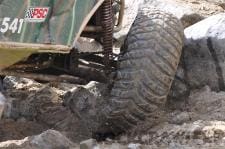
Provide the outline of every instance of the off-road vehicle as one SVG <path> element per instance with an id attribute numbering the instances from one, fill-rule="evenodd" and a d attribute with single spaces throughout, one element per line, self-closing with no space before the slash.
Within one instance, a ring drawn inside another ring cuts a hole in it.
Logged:
<path id="1" fill-rule="evenodd" d="M 172 15 L 155 9 L 146 5 L 139 8 L 138 14 L 118 55 L 113 52 L 114 42 L 113 33 L 121 30 L 124 14 L 125 0 L 0 0 L 0 76 L 10 75 L 30 78 L 41 81 L 48 81 L 52 82 L 59 81 L 75 83 L 85 83 L 92 80 L 107 83 L 112 83 L 112 87 L 109 100 L 107 98 L 108 106 L 102 108 L 103 122 L 103 127 L 116 132 L 121 132 L 129 129 L 148 119 L 153 121 L 160 116 L 158 109 L 164 105 L 180 59 L 183 39 L 183 30 L 180 21 Z M 86 43 L 97 42 L 100 46 L 95 45 Z"/>

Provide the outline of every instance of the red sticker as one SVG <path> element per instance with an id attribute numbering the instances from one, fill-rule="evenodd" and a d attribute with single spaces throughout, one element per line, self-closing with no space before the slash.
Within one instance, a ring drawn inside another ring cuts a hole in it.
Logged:
<path id="1" fill-rule="evenodd" d="M 48 15 L 49 9 L 48 7 L 31 7 L 27 9 L 25 17 L 25 21 L 28 22 L 44 22 L 46 19 Z"/>

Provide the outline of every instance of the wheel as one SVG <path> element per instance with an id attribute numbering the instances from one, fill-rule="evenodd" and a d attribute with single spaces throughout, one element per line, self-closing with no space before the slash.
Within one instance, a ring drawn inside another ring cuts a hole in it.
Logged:
<path id="1" fill-rule="evenodd" d="M 125 49 L 118 62 L 119 64 L 115 81 L 111 91 L 111 96 L 108 100 L 108 104 L 101 112 L 102 114 L 103 124 L 100 131 L 104 130 L 120 133 L 134 127 L 148 119 L 149 120 L 154 121 L 159 118 L 161 114 L 161 110 L 164 106 L 173 80 L 176 72 L 182 51 L 183 41 L 183 27 L 180 21 L 172 15 L 149 7 L 143 6 L 140 9 L 135 21 L 132 26 L 125 42 Z"/>

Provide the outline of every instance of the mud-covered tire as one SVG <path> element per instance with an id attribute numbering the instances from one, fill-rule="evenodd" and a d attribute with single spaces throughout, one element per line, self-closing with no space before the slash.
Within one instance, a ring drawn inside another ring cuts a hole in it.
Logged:
<path id="1" fill-rule="evenodd" d="M 136 126 L 147 119 L 153 121 L 160 117 L 160 109 L 164 106 L 173 80 L 175 75 L 182 51 L 183 39 L 183 27 L 180 21 L 172 15 L 155 9 L 151 7 L 142 6 L 140 9 L 135 21 L 132 26 L 125 42 L 125 50 L 120 59 L 117 74 L 111 93 L 111 97 L 108 102 L 109 104 L 103 111 L 105 119 L 103 128 L 104 126 L 114 132 L 122 132 Z"/>

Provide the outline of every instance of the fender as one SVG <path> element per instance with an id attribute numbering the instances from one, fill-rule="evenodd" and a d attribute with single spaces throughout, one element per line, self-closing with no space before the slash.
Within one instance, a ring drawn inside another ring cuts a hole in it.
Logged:
<path id="1" fill-rule="evenodd" d="M 34 53 L 39 52 L 45 52 L 69 53 L 71 48 L 75 45 L 76 41 L 91 18 L 104 1 L 105 0 L 69 0 L 65 1 L 61 0 L 2 0 L 0 3 L 0 70 L 13 64 L 29 56 Z M 51 48 L 45 48 L 49 46 L 47 45 L 52 45 Z M 63 46 L 63 50 L 58 49 Z"/>

